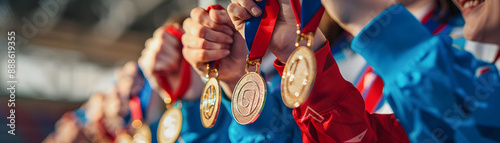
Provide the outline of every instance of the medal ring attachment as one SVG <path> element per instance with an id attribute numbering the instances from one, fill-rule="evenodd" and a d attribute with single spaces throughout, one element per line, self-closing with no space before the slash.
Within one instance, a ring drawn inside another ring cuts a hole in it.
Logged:
<path id="1" fill-rule="evenodd" d="M 215 78 L 216 77 L 217 78 L 219 74 L 218 75 L 218 71 L 217 68 L 209 66 L 211 65 L 209 64 L 207 64 L 207 71 L 205 77 L 208 78 L 211 76 L 209 75 L 211 72 L 216 74 Z"/>
<path id="2" fill-rule="evenodd" d="M 247 58 L 247 62 L 245 70 L 248 74 L 249 72 L 249 68 L 255 66 L 256 68 L 255 72 L 258 73 L 259 73 L 260 69 L 260 64 L 262 63 L 262 59 L 249 60 L 248 56 Z"/>
<path id="3" fill-rule="evenodd" d="M 307 33 L 301 33 L 301 32 L 298 28 L 297 32 L 298 36 L 296 42 L 295 41 L 295 46 L 298 47 L 300 46 L 300 42 L 306 40 L 307 40 L 306 46 L 310 48 L 312 46 L 314 37 L 314 33 L 313 32 Z"/>

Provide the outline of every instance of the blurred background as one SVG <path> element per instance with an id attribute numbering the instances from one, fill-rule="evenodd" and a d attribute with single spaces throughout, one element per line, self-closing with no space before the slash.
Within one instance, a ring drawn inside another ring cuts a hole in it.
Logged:
<path id="1" fill-rule="evenodd" d="M 4 142 L 41 142 L 48 134 L 54 130 L 54 125 L 64 112 L 76 109 L 95 92 L 109 92 L 114 85 L 116 68 L 121 66 L 128 61 L 136 61 L 140 55 L 145 41 L 152 36 L 154 30 L 164 24 L 167 18 L 175 16 L 187 16 L 192 8 L 199 6 L 204 7 L 209 4 L 216 2 L 215 0 L 80 0 L 0 0 L 0 43 L 0 80 L 0 116 L 0 139 Z M 18 84 L 16 90 L 16 136 L 7 133 L 10 128 L 6 125 L 8 121 L 5 117 L 9 115 L 7 83 L 7 31 L 16 31 L 16 72 Z M 226 7 L 229 1 L 225 0 L 217 2 Z"/>

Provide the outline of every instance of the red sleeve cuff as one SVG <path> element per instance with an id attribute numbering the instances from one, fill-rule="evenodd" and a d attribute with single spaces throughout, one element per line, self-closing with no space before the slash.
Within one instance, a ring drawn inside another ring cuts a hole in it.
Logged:
<path id="1" fill-rule="evenodd" d="M 316 59 L 317 69 L 316 79 L 312 90 L 309 97 L 299 108 L 300 109 L 305 110 L 305 108 L 310 107 L 317 109 L 321 109 L 325 111 L 330 111 L 331 109 L 336 107 L 336 103 L 337 105 L 348 92 L 356 88 L 347 88 L 348 82 L 344 80 L 332 55 L 330 47 L 328 40 L 325 45 L 314 54 Z M 283 72 L 285 64 L 281 63 L 277 58 L 273 63 L 278 72 L 281 76 Z"/>
<path id="2" fill-rule="evenodd" d="M 281 77 L 285 66 L 285 64 L 284 64 L 277 59 L 276 58 L 273 64 L 276 69 L 278 72 Z"/>

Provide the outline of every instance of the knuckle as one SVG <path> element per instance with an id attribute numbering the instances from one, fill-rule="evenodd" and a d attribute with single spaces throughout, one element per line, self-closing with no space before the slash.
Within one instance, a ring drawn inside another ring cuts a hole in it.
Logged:
<path id="1" fill-rule="evenodd" d="M 235 3 L 230 3 L 228 6 L 227 10 L 229 13 L 229 15 L 233 15 L 237 6 L 239 5 Z"/>
<path id="2" fill-rule="evenodd" d="M 222 49 L 224 46 L 224 44 L 215 44 L 214 47 L 214 49 Z"/>
<path id="3" fill-rule="evenodd" d="M 207 22 L 206 25 L 211 28 L 215 28 L 214 29 L 218 27 L 216 23 L 212 22 Z"/>
<path id="4" fill-rule="evenodd" d="M 204 9 L 198 7 L 193 9 L 192 9 L 190 13 L 190 16 L 193 17 L 199 17 L 200 14 L 201 16 L 201 11 L 204 11 Z"/>
<path id="5" fill-rule="evenodd" d="M 199 8 L 196 9 L 192 11 L 194 11 L 191 15 L 191 17 L 194 21 L 199 22 L 201 22 L 202 21 L 204 17 L 204 13 L 207 12 L 203 9 Z"/>
<path id="6" fill-rule="evenodd" d="M 205 60 L 207 55 L 206 52 L 202 51 L 204 52 L 199 52 L 198 55 L 199 60 L 200 58 L 200 61 L 204 61 Z"/>
<path id="7" fill-rule="evenodd" d="M 239 0 L 241 5 L 241 6 L 246 7 L 252 6 L 253 2 L 248 0 Z"/>
<path id="8" fill-rule="evenodd" d="M 187 53 L 188 53 L 190 49 L 186 47 L 181 49 L 183 50 L 181 52 L 183 56 L 186 60 L 187 61 L 189 62 L 191 59 Z"/>
<path id="9" fill-rule="evenodd" d="M 181 41 L 183 45 L 186 45 L 189 41 L 189 35 L 185 34 L 181 37 Z"/>
<path id="10" fill-rule="evenodd" d="M 199 27 L 197 33 L 200 38 L 204 38 L 207 30 L 205 27 Z"/>
<path id="11" fill-rule="evenodd" d="M 212 13 L 210 13 L 210 17 L 214 20 L 213 21 L 219 22 L 219 23 L 223 22 L 222 16 L 217 12 L 215 11 Z"/>
<path id="12" fill-rule="evenodd" d="M 183 29 L 188 29 L 190 24 L 192 20 L 192 18 L 186 18 L 188 19 L 184 20 L 182 25 L 183 27 Z"/>
<path id="13" fill-rule="evenodd" d="M 199 42 L 200 45 L 199 45 L 202 49 L 206 49 L 209 45 L 208 41 L 205 39 L 201 39 Z"/>

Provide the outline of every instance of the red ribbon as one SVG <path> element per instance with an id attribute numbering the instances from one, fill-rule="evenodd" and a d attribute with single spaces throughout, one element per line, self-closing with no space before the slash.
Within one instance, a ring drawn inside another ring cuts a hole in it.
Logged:
<path id="1" fill-rule="evenodd" d="M 104 136 L 105 136 L 111 140 L 113 142 L 114 142 L 116 138 L 115 138 L 114 134 L 110 132 L 107 130 L 105 125 L 104 124 L 104 120 L 102 117 L 100 120 L 99 118 L 98 125 L 98 130 L 104 134 Z"/>
<path id="2" fill-rule="evenodd" d="M 324 12 L 324 7 L 321 6 L 311 19 L 310 21 L 306 23 L 301 30 L 302 33 L 315 33 Z M 301 9 L 302 11 L 300 0 L 289 0 L 291 1 L 291 5 L 294 12 L 295 17 L 297 22 L 297 24 L 303 24 L 300 19 L 301 19 Z M 306 2 L 308 1 L 304 1 L 302 2 Z"/>
<path id="3" fill-rule="evenodd" d="M 143 117 L 141 116 L 143 115 L 142 112 L 140 102 L 140 100 L 138 96 L 134 96 L 130 99 L 129 104 L 129 106 L 131 114 L 131 117 L 132 121 L 137 120 L 142 120 Z"/>
<path id="4" fill-rule="evenodd" d="M 168 76 L 164 75 L 167 73 L 164 71 L 154 71 L 154 75 L 158 80 L 158 82 L 163 89 L 170 95 L 171 101 L 171 102 L 175 102 L 178 99 L 182 98 L 187 90 L 190 84 L 191 78 L 191 72 L 189 63 L 183 58 L 181 53 L 181 79 L 180 84 L 176 92 L 172 92 L 172 88 L 170 83 L 168 81 Z M 167 26 L 164 30 L 168 33 L 174 35 L 181 44 L 181 40 L 183 33 L 183 32 L 171 26 Z M 183 45 L 180 45 L 177 49 L 182 50 Z"/>
<path id="5" fill-rule="evenodd" d="M 267 0 L 265 6 L 260 24 L 255 35 L 254 41 L 252 43 L 252 47 L 250 48 L 249 59 L 247 60 L 251 61 L 257 59 L 261 59 L 265 54 L 269 45 L 273 32 L 278 15 L 279 11 L 279 5 L 277 1 L 275 0 Z"/>

